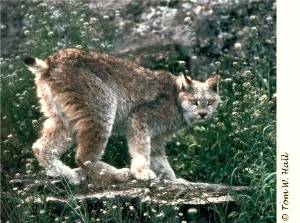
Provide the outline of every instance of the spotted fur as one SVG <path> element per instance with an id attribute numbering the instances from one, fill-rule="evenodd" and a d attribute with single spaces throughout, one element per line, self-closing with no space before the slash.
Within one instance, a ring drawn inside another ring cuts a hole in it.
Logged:
<path id="1" fill-rule="evenodd" d="M 204 82 L 200 82 L 183 75 L 177 77 L 167 72 L 159 71 L 151 71 L 128 61 L 92 51 L 86 51 L 75 49 L 65 49 L 43 60 L 32 58 L 27 58 L 23 61 L 35 75 L 35 83 L 37 87 L 37 94 L 40 100 L 41 109 L 46 118 L 41 136 L 33 145 L 32 149 L 41 166 L 46 167 L 48 175 L 55 176 L 61 175 L 67 178 L 71 183 L 79 183 L 86 175 L 103 182 L 122 182 L 128 180 L 131 175 L 139 180 L 148 180 L 158 177 L 170 180 L 176 180 L 175 174 L 170 166 L 164 150 L 164 144 L 177 130 L 198 122 L 203 122 L 210 118 L 217 108 L 220 100 L 217 90 L 219 76 L 216 75 Z M 117 132 L 126 136 L 130 154 L 132 158 L 130 169 L 118 169 L 100 160 L 106 146 L 108 139 L 112 132 Z M 75 159 L 80 168 L 73 170 L 57 159 L 67 148 L 70 143 L 76 143 L 76 154 Z"/>

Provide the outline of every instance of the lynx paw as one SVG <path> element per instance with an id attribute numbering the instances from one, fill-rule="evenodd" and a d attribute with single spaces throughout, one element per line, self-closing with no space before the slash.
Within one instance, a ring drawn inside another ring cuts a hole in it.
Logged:
<path id="1" fill-rule="evenodd" d="M 140 170 L 133 172 L 132 173 L 134 177 L 138 180 L 143 180 L 143 181 L 155 179 L 156 177 L 156 175 L 152 170 L 148 169 L 140 169 Z"/>
<path id="2" fill-rule="evenodd" d="M 72 169 L 69 167 L 65 165 L 59 160 L 54 160 L 51 164 L 46 170 L 46 175 L 52 177 L 57 177 L 61 176 L 66 178 L 70 183 L 75 185 L 80 183 L 85 177 L 83 174 L 83 173 L 80 168 Z"/>
<path id="3" fill-rule="evenodd" d="M 130 170 L 127 168 L 120 168 L 122 169 L 118 169 L 117 172 L 116 177 L 116 181 L 120 182 L 124 182 L 129 180 L 131 176 Z"/>
<path id="4" fill-rule="evenodd" d="M 151 180 L 156 178 L 156 174 L 149 168 L 149 160 L 147 160 L 145 156 L 140 155 L 133 158 L 131 162 L 131 172 L 134 177 L 138 180 Z"/>

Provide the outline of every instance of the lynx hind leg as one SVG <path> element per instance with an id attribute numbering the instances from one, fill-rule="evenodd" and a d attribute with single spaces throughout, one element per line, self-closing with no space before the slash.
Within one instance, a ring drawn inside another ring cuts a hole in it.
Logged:
<path id="1" fill-rule="evenodd" d="M 115 113 L 107 111 L 107 118 L 102 112 L 101 117 L 86 117 L 81 119 L 77 122 L 75 126 L 77 147 L 76 155 L 75 159 L 78 164 L 85 172 L 92 179 L 102 182 L 108 183 L 119 182 L 123 182 L 128 180 L 130 176 L 130 172 L 128 168 L 118 169 L 114 167 L 99 160 L 101 155 L 104 151 L 106 145 L 111 132 L 114 117 L 108 117 L 110 115 Z"/>
<path id="2" fill-rule="evenodd" d="M 64 164 L 58 159 L 60 155 L 62 155 L 67 149 L 70 142 L 68 136 L 68 130 L 64 126 L 62 122 L 59 118 L 55 117 L 56 118 L 50 118 L 45 121 L 43 126 L 42 135 L 33 145 L 32 148 L 34 154 L 38 161 L 40 165 L 46 169 L 46 173 L 48 176 L 55 177 L 62 176 L 66 178 L 73 184 L 77 184 L 80 182 L 80 178 L 79 174 L 80 170 L 74 170 Z"/>

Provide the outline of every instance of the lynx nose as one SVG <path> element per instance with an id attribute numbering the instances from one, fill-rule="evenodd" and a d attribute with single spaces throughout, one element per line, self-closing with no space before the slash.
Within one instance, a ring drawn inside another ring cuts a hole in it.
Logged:
<path id="1" fill-rule="evenodd" d="M 207 114 L 207 111 L 203 110 L 201 110 L 197 113 L 202 117 L 200 118 L 204 118 Z"/>

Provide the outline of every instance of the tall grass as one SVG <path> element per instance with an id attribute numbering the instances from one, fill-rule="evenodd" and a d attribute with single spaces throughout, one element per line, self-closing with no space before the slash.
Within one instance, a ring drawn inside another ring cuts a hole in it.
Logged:
<path id="1" fill-rule="evenodd" d="M 220 88 L 222 103 L 217 114 L 211 122 L 190 128 L 176 135 L 167 146 L 171 164 L 178 176 L 193 181 L 199 181 L 232 185 L 249 185 L 254 189 L 244 194 L 237 194 L 237 207 L 234 211 L 224 208 L 215 211 L 215 222 L 275 222 L 275 152 L 276 134 L 275 130 L 276 94 L 275 59 L 276 55 L 275 44 L 275 7 L 273 1 L 249 2 L 243 1 L 237 4 L 233 2 L 224 7 L 213 6 L 213 13 L 207 21 L 216 24 L 214 33 L 205 37 L 205 41 L 211 44 L 202 48 L 203 33 L 199 32 L 202 22 L 197 22 L 189 27 L 193 40 L 193 55 L 189 55 L 192 61 L 188 72 L 195 77 L 218 70 L 222 77 Z M 107 201 L 100 209 L 88 211 L 87 206 L 74 200 L 74 195 L 81 189 L 65 184 L 62 190 L 53 186 L 52 191 L 13 187 L 8 182 L 14 178 L 44 179 L 30 148 L 36 138 L 43 119 L 39 110 L 32 76 L 21 63 L 24 55 L 38 56 L 42 58 L 62 48 L 73 47 L 98 50 L 109 52 L 113 50 L 112 40 L 116 34 L 114 19 L 92 11 L 83 3 L 75 0 L 73 4 L 61 3 L 52 3 L 45 1 L 23 1 L 23 8 L 26 12 L 24 30 L 25 38 L 21 48 L 6 58 L 1 58 L 1 185 L 2 189 L 1 216 L 2 221 L 19 222 L 73 222 L 77 220 L 81 222 L 138 222 L 142 220 L 149 222 L 181 222 L 184 218 L 179 207 L 173 208 L 161 207 L 146 203 L 141 207 L 135 207 L 131 204 L 113 200 Z M 104 159 L 117 166 L 129 165 L 126 143 L 122 137 L 114 136 L 110 141 Z M 68 208 L 61 216 L 51 212 L 45 201 L 48 195 L 67 194 Z M 200 69 L 196 60 L 205 54 L 210 59 L 211 65 Z M 73 156 L 74 151 L 70 150 L 63 158 L 70 166 L 74 165 Z M 225 46 L 220 48 L 218 34 L 228 32 Z M 166 60 L 166 67 L 177 62 Z M 242 17 L 236 16 L 235 11 L 244 13 Z M 181 68 L 172 67 L 172 71 L 179 72 Z M 155 68 L 157 64 L 149 64 L 149 67 Z M 206 21 L 197 17 L 194 21 Z M 191 215 L 187 218 L 191 221 L 195 218 Z M 225 22 L 223 15 L 228 15 Z"/>

